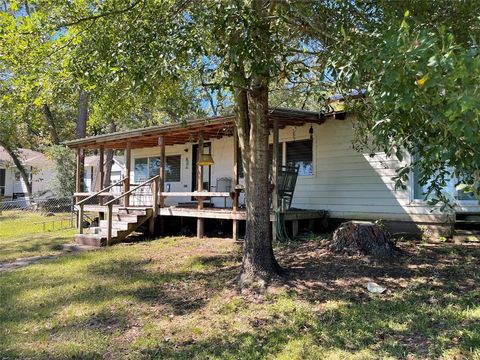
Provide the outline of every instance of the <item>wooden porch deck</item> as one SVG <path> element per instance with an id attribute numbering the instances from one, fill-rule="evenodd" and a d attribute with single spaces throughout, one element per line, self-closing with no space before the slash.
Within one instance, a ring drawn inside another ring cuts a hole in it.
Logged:
<path id="1" fill-rule="evenodd" d="M 233 208 L 206 208 L 200 209 L 188 207 L 174 206 L 167 206 L 163 207 L 159 207 L 158 210 L 157 216 L 171 216 L 215 219 L 240 220 L 246 220 L 246 210 L 244 209 L 233 210 Z M 284 218 L 286 221 L 299 220 L 309 220 L 322 219 L 327 215 L 327 210 L 292 209 L 288 209 L 284 214 Z M 98 213 L 107 211 L 107 207 L 100 205 L 84 205 L 84 212 L 94 212 Z M 116 213 L 121 208 L 126 208 L 123 206 L 118 205 L 113 207 L 113 212 Z M 275 215 L 272 210 L 270 217 L 270 221 L 274 221 Z M 136 206 L 130 206 L 129 209 L 134 209 Z M 138 206 L 139 210 L 145 207 Z"/>
<path id="2" fill-rule="evenodd" d="M 83 211 L 92 213 L 103 214 L 100 218 L 113 219 L 110 226 L 113 230 L 115 236 L 104 239 L 108 229 L 104 227 L 109 223 L 106 219 L 99 222 L 100 228 L 92 235 L 84 235 L 80 233 L 75 236 L 76 241 L 100 244 L 109 244 L 123 240 L 119 235 L 119 231 L 124 231 L 120 235 L 124 237 L 128 236 L 127 230 L 139 227 L 138 218 L 141 217 L 142 223 L 149 219 L 155 223 L 153 219 L 158 218 L 178 217 L 179 218 L 197 218 L 197 227 L 199 226 L 198 219 L 202 220 L 201 227 L 205 219 L 224 220 L 231 220 L 233 225 L 232 232 L 232 237 L 235 241 L 239 239 L 239 221 L 246 221 L 246 210 L 242 208 L 237 209 L 231 208 L 202 208 L 181 206 L 177 205 L 171 206 L 157 206 L 157 208 L 141 206 L 131 206 L 127 207 L 120 205 L 115 205 L 111 206 L 111 214 L 107 215 L 109 211 L 108 206 L 100 205 L 83 205 Z M 296 236 L 299 230 L 299 222 L 303 220 L 309 221 L 309 228 L 312 228 L 315 220 L 324 222 L 328 214 L 327 210 L 289 209 L 283 213 L 283 221 L 290 223 L 291 227 L 292 235 Z M 275 223 L 275 212 L 271 210 L 270 219 L 273 228 Z"/>
<path id="3" fill-rule="evenodd" d="M 239 209 L 235 211 L 231 208 L 206 208 L 199 210 L 200 209 L 172 206 L 169 207 L 164 207 L 159 209 L 158 216 L 170 216 L 191 217 L 202 218 L 219 219 L 242 220 L 246 220 L 246 209 Z M 307 220 L 322 219 L 326 214 L 326 210 L 314 210 L 292 209 L 285 212 L 284 219 L 288 221 L 295 220 Z M 274 221 L 275 215 L 272 210 L 270 217 L 270 221 Z"/>

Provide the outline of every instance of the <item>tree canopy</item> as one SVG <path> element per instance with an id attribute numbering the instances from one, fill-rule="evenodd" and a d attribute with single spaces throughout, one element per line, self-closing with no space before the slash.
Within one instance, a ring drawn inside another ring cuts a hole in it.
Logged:
<path id="1" fill-rule="evenodd" d="M 347 98 L 348 106 L 358 115 L 355 143 L 358 148 L 381 149 L 391 156 L 395 155 L 401 160 L 405 158 L 407 165 L 397 170 L 397 186 L 405 186 L 413 169 L 420 175 L 419 183 L 426 186 L 432 203 L 450 204 L 452 199 L 444 191 L 446 184 L 453 179 L 457 180 L 460 189 L 479 192 L 480 160 L 478 149 L 480 142 L 480 103 L 478 99 L 480 75 L 480 57 L 478 43 L 480 36 L 480 3 L 473 1 L 460 2 L 450 1 L 422 1 L 418 2 L 387 2 L 371 7 L 371 14 L 361 21 L 361 26 L 343 30 L 339 51 L 332 59 L 331 68 L 340 88 L 345 92 L 349 89 L 364 89 L 365 99 Z M 369 5 L 365 5 L 363 13 L 368 14 Z"/>
<path id="2" fill-rule="evenodd" d="M 126 128 L 167 121 L 179 121 L 198 114 L 216 114 L 233 108 L 246 178 L 247 206 L 247 235 L 244 248 L 243 275 L 247 277 L 281 272 L 273 256 L 269 229 L 268 168 L 268 107 L 285 105 L 328 111 L 327 98 L 335 93 L 342 94 L 348 107 L 357 117 L 354 145 L 358 148 L 384 151 L 389 155 L 407 160 L 396 176 L 399 187 L 406 183 L 413 167 L 421 174 L 420 180 L 439 201 L 447 201 L 441 189 L 453 175 L 468 187 L 478 187 L 480 162 L 480 131 L 478 88 L 480 71 L 478 47 L 480 2 L 471 1 L 322 1 L 212 0 L 208 1 L 134 0 L 128 2 L 79 0 L 59 3 L 38 0 L 4 2 L 0 20 L 2 88 L 2 126 L 20 134 L 19 130 L 38 134 L 43 140 L 48 132 L 51 143 L 69 133 L 71 115 L 80 90 L 90 94 L 90 132 L 106 131 L 106 125 L 113 122 Z M 24 123 L 9 124 L 21 118 Z M 353 90 L 362 96 L 350 96 Z"/>

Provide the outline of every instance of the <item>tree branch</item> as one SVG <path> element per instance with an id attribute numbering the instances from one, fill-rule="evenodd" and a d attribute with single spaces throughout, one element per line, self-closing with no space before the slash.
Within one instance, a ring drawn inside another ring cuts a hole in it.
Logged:
<path id="1" fill-rule="evenodd" d="M 57 29 L 58 30 L 59 30 L 63 28 L 81 24 L 81 23 L 98 19 L 110 16 L 119 15 L 128 12 L 132 10 L 139 4 L 145 0 L 139 0 L 134 2 L 129 6 L 125 8 L 117 10 L 106 11 L 106 12 L 100 14 L 88 16 L 88 17 L 77 19 L 73 21 L 61 24 Z"/>

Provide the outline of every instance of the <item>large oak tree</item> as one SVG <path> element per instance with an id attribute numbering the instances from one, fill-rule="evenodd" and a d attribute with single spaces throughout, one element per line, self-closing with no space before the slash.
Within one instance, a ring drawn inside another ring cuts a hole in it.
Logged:
<path id="1" fill-rule="evenodd" d="M 35 30 L 64 45 L 72 59 L 68 67 L 73 77 L 90 91 L 103 93 L 104 110 L 118 103 L 135 108 L 136 99 L 151 111 L 158 94 L 167 94 L 173 83 L 179 100 L 191 96 L 200 98 L 207 88 L 210 107 L 216 109 L 213 92 L 233 105 L 246 178 L 247 208 L 247 231 L 244 248 L 242 282 L 282 273 L 273 255 L 269 224 L 268 165 L 268 107 L 274 105 L 299 104 L 320 109 L 323 104 L 321 100 L 335 89 L 347 95 L 353 89 L 365 94 L 365 100 L 347 97 L 347 105 L 357 111 L 358 118 L 355 144 L 386 150 L 387 154 L 402 157 L 403 150 L 417 157 L 398 173 L 399 184 L 406 181 L 412 166 L 419 167 L 423 179 L 441 198 L 441 188 L 454 167 L 457 175 L 473 185 L 479 169 L 478 142 L 479 127 L 478 76 L 478 2 L 424 1 L 306 1 L 244 0 L 175 1 L 135 0 L 130 2 L 77 0 L 54 5 L 47 1 L 37 0 L 27 4 L 41 13 Z M 166 106 L 167 114 L 185 102 L 179 101 L 173 106 Z M 451 22 L 451 13 L 456 14 L 457 21 Z"/>

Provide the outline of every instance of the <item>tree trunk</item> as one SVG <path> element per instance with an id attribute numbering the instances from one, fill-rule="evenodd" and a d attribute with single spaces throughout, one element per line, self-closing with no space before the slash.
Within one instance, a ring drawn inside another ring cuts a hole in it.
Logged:
<path id="1" fill-rule="evenodd" d="M 109 186 L 111 183 L 111 172 L 113 164 L 114 151 L 111 149 L 107 149 L 106 152 L 105 167 L 105 171 L 104 184 L 102 184 L 104 188 Z M 107 131 L 108 133 L 112 133 L 116 131 L 116 125 L 113 121 L 108 125 L 108 129 Z"/>
<path id="2" fill-rule="evenodd" d="M 238 106 L 237 115 L 237 123 L 247 120 L 250 126 L 250 132 L 239 131 L 239 141 L 241 145 L 242 153 L 246 154 L 244 162 L 246 190 L 246 208 L 247 212 L 246 233 L 243 251 L 242 269 L 240 283 L 247 283 L 257 278 L 267 279 L 282 272 L 273 254 L 270 220 L 270 199 L 268 168 L 268 136 L 269 132 L 268 119 L 268 90 L 262 84 L 249 94 L 246 100 L 237 105 L 247 105 L 247 109 L 241 110 L 242 106 Z"/>
<path id="3" fill-rule="evenodd" d="M 76 129 L 76 138 L 78 139 L 86 137 L 86 131 L 88 116 L 88 93 L 82 90 L 81 89 L 79 93 L 78 108 L 77 120 Z"/>
<path id="4" fill-rule="evenodd" d="M 16 151 L 9 147 L 8 145 L 0 143 L 5 149 L 12 159 L 17 169 L 20 173 L 23 180 L 26 186 L 28 195 L 30 198 L 32 195 L 32 183 L 29 174 L 27 170 L 22 163 L 17 154 Z"/>
<path id="5" fill-rule="evenodd" d="M 256 13 L 260 19 L 256 25 L 257 40 L 263 42 L 265 53 L 260 54 L 265 57 L 256 59 L 259 70 L 247 79 L 244 69 L 243 59 L 240 59 L 236 70 L 237 82 L 234 93 L 236 121 L 240 145 L 245 176 L 246 192 L 246 233 L 243 250 L 242 268 L 240 278 L 240 285 L 250 284 L 256 280 L 267 280 L 274 276 L 282 273 L 282 269 L 278 264 L 273 254 L 270 215 L 269 167 L 268 144 L 269 130 L 268 115 L 269 69 L 264 64 L 269 61 L 269 38 L 268 1 L 256 0 L 253 5 Z"/>
<path id="6" fill-rule="evenodd" d="M 61 142 L 60 141 L 57 130 L 56 129 L 55 120 L 53 115 L 48 105 L 47 103 L 43 104 L 43 111 L 49 130 L 51 138 L 53 144 L 57 145 Z"/>
<path id="7" fill-rule="evenodd" d="M 86 131 L 88 116 L 88 93 L 82 90 L 81 89 L 79 93 L 78 108 L 76 130 L 76 138 L 78 139 L 86 137 Z M 80 175 L 80 188 L 84 189 L 84 178 L 83 174 L 85 153 L 83 149 L 80 153 L 80 168 L 82 172 Z"/>
<path id="8" fill-rule="evenodd" d="M 381 227 L 375 223 L 358 221 L 350 221 L 342 224 L 333 234 L 332 242 L 330 248 L 333 251 L 346 253 L 350 255 L 360 254 L 367 255 L 372 255 L 381 258 L 392 258 L 399 254 L 400 250 Z"/>

